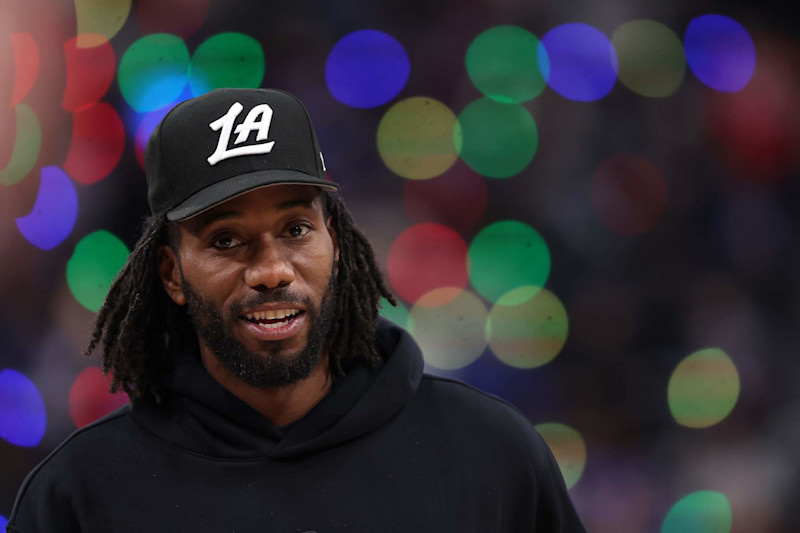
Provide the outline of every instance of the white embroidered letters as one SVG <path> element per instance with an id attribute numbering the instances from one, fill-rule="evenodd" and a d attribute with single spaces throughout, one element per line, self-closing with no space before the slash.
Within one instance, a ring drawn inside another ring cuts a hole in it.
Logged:
<path id="1" fill-rule="evenodd" d="M 208 125 L 214 132 L 222 129 L 215 152 L 207 160 L 211 166 L 222 160 L 243 155 L 270 153 L 276 141 L 271 141 L 228 149 L 228 145 L 232 131 L 237 134 L 234 145 L 240 144 L 246 141 L 252 131 L 257 131 L 256 141 L 263 141 L 267 139 L 273 114 L 272 108 L 267 104 L 260 104 L 251 109 L 244 121 L 233 130 L 234 122 L 244 108 L 239 102 L 235 102 L 230 108 L 226 114 Z"/>

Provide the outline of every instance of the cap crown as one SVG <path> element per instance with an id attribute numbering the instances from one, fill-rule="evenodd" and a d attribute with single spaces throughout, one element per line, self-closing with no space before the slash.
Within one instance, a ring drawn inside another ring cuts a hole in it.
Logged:
<path id="1" fill-rule="evenodd" d="M 152 212 L 168 211 L 170 220 L 184 219 L 225 200 L 259 186 L 290 182 L 325 182 L 324 165 L 318 143 L 308 114 L 301 102 L 291 94 L 273 89 L 218 89 L 179 104 L 167 114 L 151 135 L 145 151 L 145 165 L 148 184 L 148 199 Z"/>

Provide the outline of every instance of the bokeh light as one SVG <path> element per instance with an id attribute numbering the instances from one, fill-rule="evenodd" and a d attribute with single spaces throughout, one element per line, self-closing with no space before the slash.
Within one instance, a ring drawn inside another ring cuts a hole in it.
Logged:
<path id="1" fill-rule="evenodd" d="M 80 240 L 67 264 L 67 283 L 72 294 L 80 304 L 91 311 L 96 312 L 102 304 L 113 280 L 128 258 L 129 252 L 125 244 L 112 234 L 104 230 L 100 230 L 90 234 Z"/>
<path id="2" fill-rule="evenodd" d="M 475 361 L 482 354 L 486 347 L 486 341 L 484 333 L 487 316 L 487 310 L 481 299 L 471 292 L 457 287 L 442 287 L 434 290 L 422 296 L 412 308 L 410 314 L 414 327 L 413 336 L 420 346 L 426 363 L 435 368 L 445 370 L 453 370 L 465 367 Z"/>
<path id="3" fill-rule="evenodd" d="M 80 428 L 106 415 L 129 402 L 128 396 L 123 392 L 111 393 L 109 389 L 111 382 L 111 375 L 103 376 L 102 370 L 97 367 L 88 367 L 77 376 L 71 387 L 69 395 L 69 409 L 70 415 L 76 427 Z"/>
<path id="4" fill-rule="evenodd" d="M 121 92 L 127 103 L 138 112 L 149 112 L 173 102 L 181 93 L 189 80 L 190 60 L 189 52 L 183 40 L 175 35 L 161 33 L 145 36 L 133 43 L 125 52 L 120 62 L 118 72 L 118 80 Z"/>
<path id="5" fill-rule="evenodd" d="M 461 147 L 461 131 L 455 115 L 446 105 L 427 97 L 413 97 L 401 101 L 393 105 L 384 115 L 379 125 L 377 135 L 377 145 L 380 156 L 387 167 L 397 175 L 414 180 L 425 180 L 438 176 L 448 170 L 458 158 L 458 152 Z"/>
<path id="6" fill-rule="evenodd" d="M 41 177 L 39 189 L 35 203 L 32 210 L 28 215 L 16 219 L 17 227 L 25 238 L 33 245 L 44 250 L 49 250 L 55 247 L 65 240 L 72 230 L 76 221 L 78 212 L 78 199 L 74 184 L 68 175 L 58 167 L 50 166 L 41 169 Z"/>
<path id="7" fill-rule="evenodd" d="M 410 72 L 410 62 L 404 47 L 392 36 L 378 30 L 360 30 L 349 34 L 338 41 L 328 56 L 325 68 L 325 77 L 328 88 L 333 97 L 342 103 L 355 108 L 371 108 L 384 104 L 399 94 L 407 82 Z"/>
<path id="8" fill-rule="evenodd" d="M 37 387 L 30 379 L 20 372 L 9 369 L 0 370 L 0 437 L 14 445 L 25 447 L 33 447 L 38 445 L 44 435 L 46 427 L 46 415 L 44 402 Z"/>
<path id="9" fill-rule="evenodd" d="M 508 220 L 494 223 L 484 228 L 473 240 L 469 248 L 469 279 L 478 293 L 489 301 L 496 302 L 505 295 L 504 301 L 506 305 L 520 304 L 536 295 L 538 288 L 543 287 L 549 276 L 551 265 L 550 253 L 547 245 L 539 233 L 529 226 L 519 221 Z M 524 288 L 509 295 L 507 293 L 519 287 Z"/>
<path id="10" fill-rule="evenodd" d="M 644 157 L 627 154 L 618 154 L 604 159 L 593 175 L 590 192 L 592 204 L 602 223 L 611 230 L 622 235 L 639 235 L 653 228 L 664 213 L 667 203 L 667 185 L 660 171 L 653 163 Z"/>
<path id="11" fill-rule="evenodd" d="M 172 108 L 180 102 L 176 101 L 161 108 L 146 114 L 142 117 L 136 132 L 134 142 L 134 150 L 137 160 L 144 170 L 144 154 L 146 145 L 151 135 L 155 128 Z"/>
<path id="12" fill-rule="evenodd" d="M 634 92 L 643 96 L 655 98 L 666 97 L 675 93 L 683 81 L 686 68 L 686 61 L 681 40 L 672 30 L 660 23 L 650 20 L 636 20 L 621 25 L 613 32 L 611 42 L 616 51 L 619 64 L 618 75 L 620 82 Z"/>
<path id="13" fill-rule="evenodd" d="M 33 87 L 39 72 L 40 62 L 40 54 L 38 45 L 32 35 L 28 33 L 16 33 L 10 35 L 10 40 L 12 48 L 14 61 L 14 85 L 10 104 L 12 107 L 22 102 Z"/>
<path id="14" fill-rule="evenodd" d="M 410 332 L 413 334 L 413 324 L 410 319 L 410 315 L 408 310 L 402 303 L 398 301 L 396 306 L 392 306 L 390 302 L 384 298 L 381 298 L 379 302 L 379 315 L 389 320 Z"/>
<path id="15" fill-rule="evenodd" d="M 756 63 L 756 55 L 754 43 L 746 29 L 736 21 L 726 16 L 712 14 L 698 17 L 689 22 L 684 38 L 686 57 L 690 68 L 700 81 L 714 89 L 725 92 L 736 92 L 744 88 L 752 77 Z"/>
<path id="16" fill-rule="evenodd" d="M 486 330 L 486 336 L 493 353 L 504 363 L 516 368 L 528 369 L 539 367 L 553 360 L 561 351 L 566 341 L 569 330 L 567 312 L 560 300 L 550 291 L 536 287 L 519 287 L 498 300 L 489 313 Z M 525 298 L 530 293 L 536 294 L 533 298 Z"/>
<path id="17" fill-rule="evenodd" d="M 387 272 L 390 283 L 400 297 L 409 302 L 416 302 L 424 294 L 441 287 L 465 287 L 468 279 L 467 270 L 467 245 L 461 236 L 451 228 L 434 223 L 425 223 L 412 226 L 404 231 L 394 240 L 389 251 L 387 261 Z"/>
<path id="18" fill-rule="evenodd" d="M 5 528 L 9 520 L 2 515 L 0 515 L 0 528 Z"/>
<path id="19" fill-rule="evenodd" d="M 465 62 L 468 74 L 475 86 L 486 96 L 499 102 L 508 103 L 520 103 L 528 101 L 539 95 L 545 88 L 550 68 L 547 53 L 540 50 L 540 42 L 536 36 L 521 27 L 510 25 L 492 27 L 481 33 L 469 46 Z"/>
<path id="20" fill-rule="evenodd" d="M 231 87 L 250 88 L 259 87 L 264 77 L 265 67 L 264 53 L 261 44 L 250 36 L 240 33 L 228 32 L 215 35 L 207 39 L 197 48 L 192 56 L 191 65 L 190 87 L 193 97 L 217 88 Z"/>
<path id="21" fill-rule="evenodd" d="M 680 362 L 671 375 L 668 387 L 668 404 L 673 417 L 679 424 L 692 428 L 703 428 L 711 426 L 721 421 L 728 416 L 735 406 L 740 390 L 740 380 L 735 364 L 725 352 L 718 348 L 707 348 L 693 353 Z"/>
<path id="22" fill-rule="evenodd" d="M 704 490 L 692 493 L 679 500 L 668 512 L 661 527 L 661 533 L 727 533 L 731 531 L 733 519 L 731 506 L 726 496 L 719 492 Z"/>
<path id="23" fill-rule="evenodd" d="M 460 232 L 465 233 L 473 229 L 482 218 L 486 210 L 488 201 L 488 191 L 485 179 L 470 169 L 463 163 L 459 162 L 447 172 L 433 179 L 427 180 L 406 180 L 403 189 L 403 204 L 407 214 L 415 222 L 436 222 L 455 229 Z"/>
<path id="24" fill-rule="evenodd" d="M 462 132 L 462 144 L 460 156 L 469 167 L 484 176 L 494 178 L 508 178 L 516 175 L 526 168 L 535 155 L 538 144 L 538 132 L 536 124 L 530 113 L 522 105 L 498 103 L 488 98 L 482 98 L 471 103 L 462 111 L 458 118 Z"/>
<path id="25" fill-rule="evenodd" d="M 63 46 L 66 64 L 66 84 L 62 100 L 62 108 L 67 111 L 74 112 L 97 102 L 105 95 L 114 79 L 116 68 L 116 59 L 113 48 L 108 40 L 103 40 L 98 45 L 91 47 L 77 47 L 78 36 L 66 41 Z"/>
<path id="26" fill-rule="evenodd" d="M 709 140 L 715 154 L 725 165 L 726 174 L 731 177 L 759 183 L 769 183 L 781 180 L 793 175 L 800 166 L 800 115 L 797 111 L 797 96 L 800 92 L 800 77 L 794 65 L 799 61 L 800 48 L 788 49 L 782 48 L 780 41 L 766 40 L 759 48 L 758 65 L 751 80 L 744 89 L 735 93 L 708 91 L 706 97 L 704 138 Z"/>
<path id="27" fill-rule="evenodd" d="M 0 183 L 7 185 L 12 185 L 22 180 L 34 167 L 41 149 L 42 133 L 38 117 L 30 107 L 24 104 L 15 105 L 16 126 L 16 136 L 11 158 L 8 164 L 0 173 Z"/>
<path id="28" fill-rule="evenodd" d="M 108 41 L 119 32 L 129 16 L 132 0 L 103 0 L 99 2 L 95 0 L 74 0 L 77 20 L 78 47 L 92 47 L 98 45 L 102 40 Z"/>
<path id="29" fill-rule="evenodd" d="M 108 176 L 120 161 L 125 145 L 125 132 L 123 123 L 117 112 L 109 103 L 101 102 L 73 113 L 73 132 L 68 155 L 63 167 L 66 172 L 76 181 L 85 185 L 94 183 Z"/>
<path id="30" fill-rule="evenodd" d="M 173 34 L 185 39 L 194 34 L 202 25 L 210 11 L 211 0 L 139 0 L 136 4 L 136 16 L 138 24 L 143 34 L 164 33 Z"/>
<path id="31" fill-rule="evenodd" d="M 589 25 L 581 23 L 570 23 L 553 28 L 542 39 L 543 48 L 549 58 L 550 72 L 548 83 L 553 90 L 566 98 L 577 101 L 593 101 L 605 97 L 612 89 L 616 80 L 618 68 L 617 55 L 609 39 L 599 30 Z"/>
<path id="32" fill-rule="evenodd" d="M 587 459 L 587 451 L 585 443 L 579 432 L 572 428 L 563 424 L 550 422 L 551 423 L 541 423 L 534 426 L 536 430 L 546 442 L 557 462 L 563 478 L 568 489 L 572 488 L 579 480 L 584 470 Z"/>

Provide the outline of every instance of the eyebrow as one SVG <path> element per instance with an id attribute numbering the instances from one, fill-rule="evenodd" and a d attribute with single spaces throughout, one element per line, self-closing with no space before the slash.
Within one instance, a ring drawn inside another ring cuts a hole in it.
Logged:
<path id="1" fill-rule="evenodd" d="M 243 212 L 236 210 L 227 210 L 208 214 L 197 221 L 197 229 L 201 230 L 209 226 L 218 221 L 242 216 Z M 313 204 L 316 199 L 316 195 L 314 198 L 308 199 L 301 198 L 289 200 L 281 203 L 277 206 L 276 211 L 281 212 L 286 211 L 298 207 L 302 207 L 306 209 L 313 209 Z"/>

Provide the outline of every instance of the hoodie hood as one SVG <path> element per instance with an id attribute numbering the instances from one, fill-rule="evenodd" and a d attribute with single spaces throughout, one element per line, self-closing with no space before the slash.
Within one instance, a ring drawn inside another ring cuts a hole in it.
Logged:
<path id="1" fill-rule="evenodd" d="M 415 393 L 421 381 L 424 364 L 420 350 L 407 332 L 388 321 L 381 319 L 376 335 L 376 343 L 384 363 L 374 370 L 361 366 L 353 368 L 344 376 L 335 380 L 329 393 L 301 419 L 283 428 L 277 426 L 219 384 L 203 367 L 197 354 L 178 354 L 173 371 L 163 379 L 167 394 L 161 405 L 144 398 L 134 401 L 131 415 L 135 423 L 155 437 L 190 452 L 218 458 L 237 459 L 269 458 L 275 460 L 291 460 L 333 447 L 371 432 L 385 424 L 404 407 Z"/>

